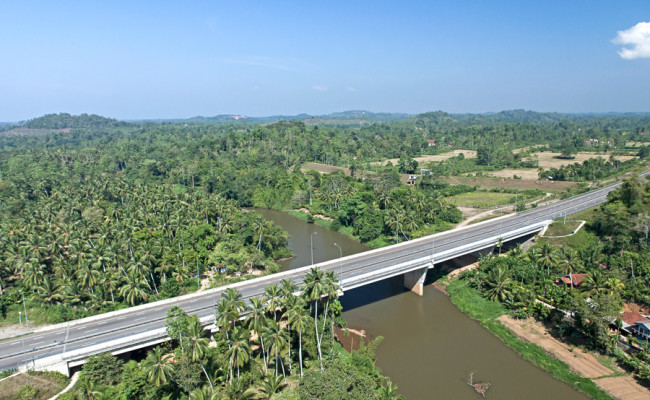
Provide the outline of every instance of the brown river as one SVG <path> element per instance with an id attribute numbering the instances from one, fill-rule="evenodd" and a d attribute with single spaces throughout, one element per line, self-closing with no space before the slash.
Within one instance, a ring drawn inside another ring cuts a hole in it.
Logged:
<path id="1" fill-rule="evenodd" d="M 497 338 L 460 312 L 445 295 L 431 286 L 426 286 L 423 298 L 404 290 L 400 277 L 346 292 L 341 299 L 348 328 L 366 331 L 369 337 L 383 336 L 384 340 L 377 350 L 377 365 L 399 388 L 399 392 L 409 400 L 444 399 L 482 399 L 466 382 L 468 374 L 474 370 L 474 382 L 490 382 L 487 398 L 508 400 L 579 399 L 589 398 L 521 358 Z M 311 264 L 312 242 L 314 263 L 339 258 L 339 249 L 333 243 L 340 245 L 344 256 L 368 250 L 366 246 L 349 239 L 344 235 L 313 224 L 308 224 L 284 212 L 256 208 L 258 213 L 278 224 L 290 234 L 289 247 L 297 256 L 282 263 L 283 270 Z"/>

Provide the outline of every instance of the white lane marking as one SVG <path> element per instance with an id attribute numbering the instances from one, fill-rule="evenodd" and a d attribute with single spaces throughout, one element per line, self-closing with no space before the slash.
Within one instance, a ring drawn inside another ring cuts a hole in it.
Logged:
<path id="1" fill-rule="evenodd" d="M 98 330 L 98 328 L 94 328 L 96 329 L 88 330 L 85 332 L 88 333 L 94 332 Z"/>
<path id="2" fill-rule="evenodd" d="M 34 343 L 34 345 L 38 345 L 43 343 L 45 342 L 42 341 Z"/>
<path id="3" fill-rule="evenodd" d="M 117 320 L 121 320 L 127 318 L 127 316 L 121 316 L 123 317 L 114 318 Z"/>

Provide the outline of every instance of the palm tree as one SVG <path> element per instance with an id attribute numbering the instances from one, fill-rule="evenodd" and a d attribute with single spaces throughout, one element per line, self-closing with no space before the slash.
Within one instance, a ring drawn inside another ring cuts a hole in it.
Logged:
<path id="1" fill-rule="evenodd" d="M 226 386 L 220 394 L 219 400 L 247 400 L 252 398 L 256 394 L 252 388 L 246 386 L 242 380 L 238 379 L 234 379 L 230 384 Z"/>
<path id="2" fill-rule="evenodd" d="M 303 291 L 303 295 L 306 300 L 312 302 L 314 310 L 314 322 L 319 360 L 321 365 L 321 372 L 323 371 L 322 354 L 319 337 L 318 326 L 318 302 L 325 292 L 324 277 L 323 271 L 316 267 L 311 269 L 311 271 L 306 274 L 304 279 L 305 285 Z"/>
<path id="3" fill-rule="evenodd" d="M 299 338 L 299 357 L 300 373 L 301 379 L 303 375 L 302 338 L 302 332 L 310 325 L 311 321 L 311 317 L 305 313 L 304 304 L 302 301 L 299 301 L 294 304 L 294 306 L 288 310 L 288 321 L 291 327 L 298 332 Z"/>
<path id="4" fill-rule="evenodd" d="M 282 361 L 282 354 L 284 351 L 289 340 L 287 332 L 281 328 L 277 322 L 271 320 L 264 333 L 265 339 L 268 345 L 269 359 L 274 356 L 275 371 L 276 377 L 279 373 L 278 368 L 281 365 L 284 376 L 284 365 Z"/>
<path id="5" fill-rule="evenodd" d="M 268 324 L 268 320 L 263 302 L 257 297 L 253 297 L 250 302 L 249 314 L 246 317 L 245 323 L 247 328 L 255 332 L 259 338 L 261 343 L 262 353 L 265 372 L 268 370 L 264 341 L 262 333 Z"/>
<path id="6" fill-rule="evenodd" d="M 141 278 L 134 273 L 130 273 L 127 277 L 126 281 L 120 290 L 120 295 L 124 297 L 132 306 L 142 300 L 146 301 L 149 298 L 144 290 L 143 291 Z"/>
<path id="7" fill-rule="evenodd" d="M 216 400 L 218 393 L 215 392 L 207 385 L 196 389 L 192 391 L 189 395 L 189 400 Z"/>
<path id="8" fill-rule="evenodd" d="M 148 381 L 154 384 L 158 387 L 165 385 L 169 379 L 172 379 L 173 369 L 172 365 L 164 360 L 164 352 L 163 347 L 159 346 L 148 352 L 146 359 L 142 363 L 142 367 L 147 376 Z"/>
<path id="9" fill-rule="evenodd" d="M 230 377 L 231 383 L 233 378 L 233 367 L 237 366 L 237 377 L 239 380 L 240 374 L 240 367 L 242 367 L 250 360 L 250 344 L 249 346 L 250 333 L 247 329 L 239 328 L 234 330 L 228 343 L 230 348 L 226 352 L 226 356 L 228 357 L 230 366 Z"/>
<path id="10" fill-rule="evenodd" d="M 39 298 L 43 301 L 48 304 L 52 304 L 63 299 L 63 297 L 60 292 L 61 287 L 56 280 L 53 280 L 46 276 L 43 279 L 40 285 L 36 287 L 37 295 L 35 296 Z"/>
<path id="11" fill-rule="evenodd" d="M 609 288 L 609 294 L 611 295 L 618 294 L 620 297 L 620 292 L 625 289 L 625 285 L 621 280 L 617 278 L 612 276 L 612 277 L 607 278 L 605 285 L 608 290 Z"/>
<path id="12" fill-rule="evenodd" d="M 280 306 L 281 296 L 281 290 L 279 286 L 273 283 L 264 288 L 264 303 L 266 304 L 266 308 L 268 312 L 272 312 L 274 320 L 277 321 L 276 313 Z"/>
<path id="13" fill-rule="evenodd" d="M 208 339 L 203 337 L 203 330 L 197 317 L 193 317 L 190 321 L 188 328 L 188 337 L 185 343 L 191 360 L 199 363 L 209 383 L 212 390 L 214 390 L 212 382 L 203 364 L 202 360 L 209 343 Z"/>
<path id="14" fill-rule="evenodd" d="M 517 243 L 512 249 L 510 252 L 509 256 L 516 259 L 520 259 L 523 258 L 524 252 L 520 243 Z"/>
<path id="15" fill-rule="evenodd" d="M 550 275 L 550 268 L 557 265 L 558 254 L 553 248 L 550 243 L 546 242 L 539 248 L 539 252 L 537 255 L 537 261 L 540 266 L 547 269 L 547 275 L 551 276 Z"/>
<path id="16" fill-rule="evenodd" d="M 98 400 L 101 398 L 103 398 L 102 393 L 97 390 L 93 381 L 85 377 L 81 377 L 78 383 L 77 394 L 77 398 L 81 400 Z"/>
<path id="17" fill-rule="evenodd" d="M 239 319 L 241 315 L 246 309 L 246 304 L 242 299 L 242 295 L 237 289 L 231 288 L 227 288 L 221 297 L 225 299 L 229 302 L 232 313 L 232 321 L 234 326 Z"/>
<path id="18" fill-rule="evenodd" d="M 494 301 L 495 300 L 505 301 L 507 298 L 511 297 L 512 294 L 510 290 L 512 286 L 512 281 L 509 277 L 507 271 L 500 267 L 499 267 L 489 275 L 485 285 L 489 288 L 486 292 L 487 297 Z"/>
<path id="19" fill-rule="evenodd" d="M 564 274 L 569 275 L 572 289 L 574 288 L 573 279 L 572 275 L 575 273 L 579 266 L 579 262 L 577 253 L 573 250 L 568 248 L 562 248 L 560 258 L 559 264 Z"/>
<path id="20" fill-rule="evenodd" d="M 298 288 L 295 282 L 289 279 L 283 279 L 281 282 L 281 292 L 284 298 L 294 294 L 298 289 Z"/>
<path id="21" fill-rule="evenodd" d="M 323 326 L 321 336 L 319 340 L 319 346 L 321 341 L 322 342 L 324 334 L 326 322 L 327 320 L 330 301 L 338 298 L 338 292 L 340 289 L 338 282 L 334 273 L 331 269 L 325 272 L 323 283 L 324 283 L 325 293 L 327 299 L 326 306 L 324 314 L 323 322 Z M 334 331 L 333 329 L 334 319 L 332 315 L 331 321 L 332 325 L 331 329 L 332 341 L 333 342 Z"/>
<path id="22" fill-rule="evenodd" d="M 265 395 L 266 399 L 271 399 L 272 395 L 280 391 L 283 386 L 283 379 L 276 375 L 267 375 L 262 382 L 262 386 L 260 388 L 260 392 Z"/>
<path id="23" fill-rule="evenodd" d="M 589 296 L 592 296 L 598 293 L 600 293 L 606 290 L 607 284 L 606 280 L 603 274 L 599 270 L 595 270 L 588 273 L 587 274 L 581 283 L 580 288 L 582 290 Z"/>

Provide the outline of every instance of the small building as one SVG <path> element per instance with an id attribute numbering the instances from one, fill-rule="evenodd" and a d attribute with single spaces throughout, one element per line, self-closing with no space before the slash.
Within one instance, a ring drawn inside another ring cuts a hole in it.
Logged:
<path id="1" fill-rule="evenodd" d="M 428 175 L 432 175 L 432 171 L 429 169 L 420 169 L 420 176 Z"/>
<path id="2" fill-rule="evenodd" d="M 436 145 L 436 143 L 435 139 L 429 139 L 427 140 L 428 146 L 428 147 L 432 147 Z"/>
<path id="3" fill-rule="evenodd" d="M 415 181 L 418 177 L 418 175 L 414 174 L 409 174 L 408 177 L 407 184 L 415 185 Z"/>
<path id="4" fill-rule="evenodd" d="M 636 312 L 623 312 L 621 315 L 622 326 L 622 330 L 628 333 L 638 337 L 639 339 L 646 340 L 650 339 L 650 316 L 641 314 Z"/>
<path id="5" fill-rule="evenodd" d="M 587 139 L 583 142 L 587 145 L 592 146 L 598 146 L 599 144 L 599 140 L 597 139 Z"/>
<path id="6" fill-rule="evenodd" d="M 581 273 L 583 274 L 570 274 L 559 277 L 556 281 L 556 283 L 560 284 L 564 284 L 567 288 L 574 288 L 579 286 L 586 276 L 587 274 Z"/>

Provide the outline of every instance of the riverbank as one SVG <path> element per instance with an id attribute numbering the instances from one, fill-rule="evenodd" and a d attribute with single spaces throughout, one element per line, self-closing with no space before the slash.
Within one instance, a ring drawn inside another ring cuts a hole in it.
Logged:
<path id="1" fill-rule="evenodd" d="M 523 340 L 540 346 L 547 352 L 568 365 L 574 371 L 584 377 L 591 378 L 598 386 L 617 399 L 628 400 L 650 400 L 650 391 L 637 383 L 632 376 L 617 366 L 615 360 L 610 359 L 607 366 L 600 362 L 595 355 L 580 348 L 574 347 L 558 340 L 551 335 L 543 324 L 531 318 L 524 320 L 513 319 L 505 314 L 497 319 L 507 328 Z"/>
<path id="2" fill-rule="evenodd" d="M 550 354 L 542 347 L 530 341 L 521 338 L 502 323 L 499 319 L 505 315 L 506 311 L 500 304 L 485 299 L 475 290 L 469 287 L 463 281 L 442 279 L 435 285 L 438 289 L 442 289 L 449 295 L 452 302 L 460 311 L 479 322 L 482 326 L 500 339 L 523 358 L 549 373 L 555 378 L 568 384 L 578 391 L 586 394 L 593 399 L 601 400 L 614 399 L 591 379 L 583 376 L 580 371 L 573 371 L 569 365 Z M 616 396 L 621 399 L 625 398 Z"/>

